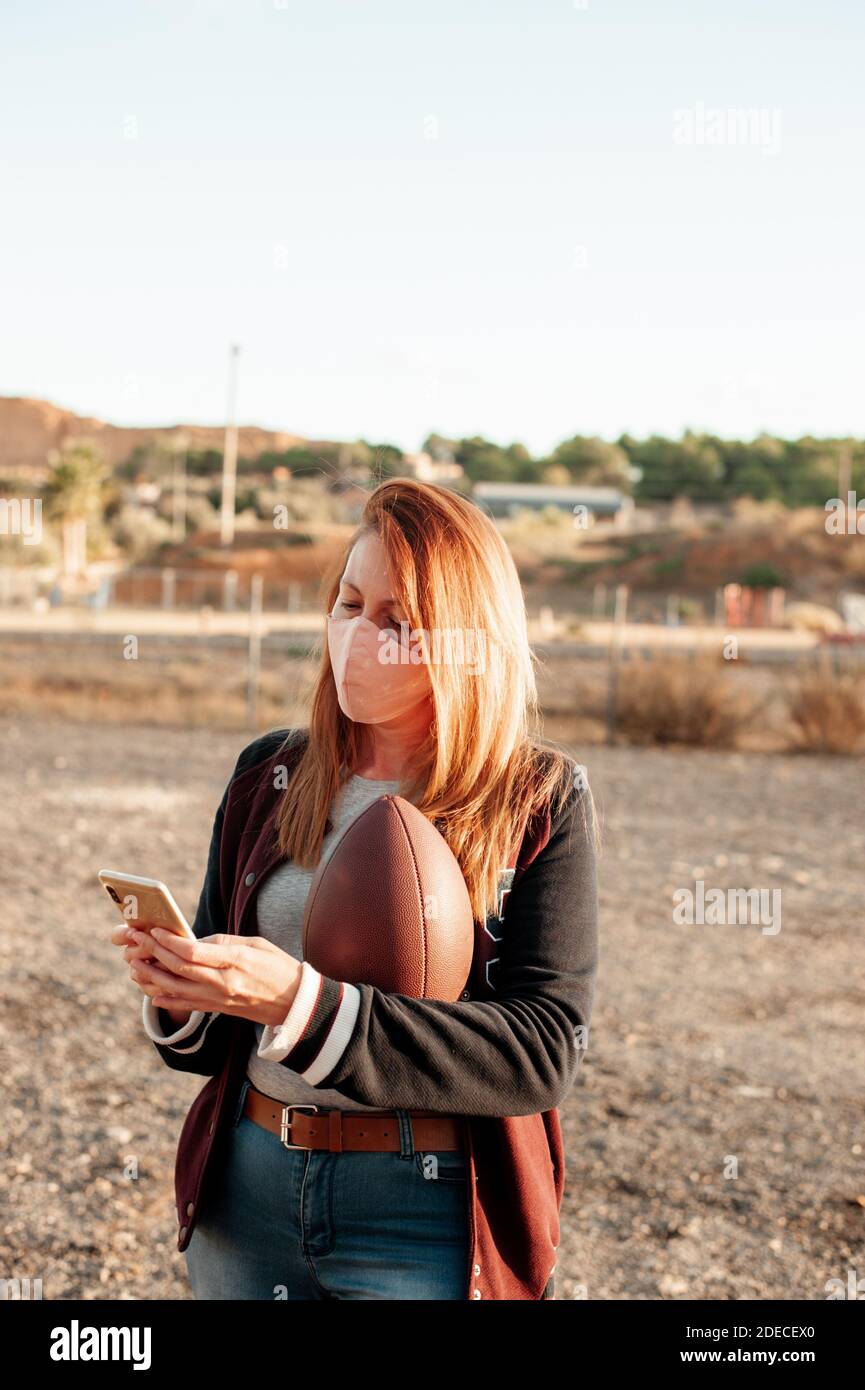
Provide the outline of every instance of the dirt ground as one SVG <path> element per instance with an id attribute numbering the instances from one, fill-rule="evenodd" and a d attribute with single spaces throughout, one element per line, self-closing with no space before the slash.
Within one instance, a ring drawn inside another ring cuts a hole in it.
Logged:
<path id="1" fill-rule="evenodd" d="M 601 964 L 589 1045 L 578 1082 L 563 1108 L 568 1167 L 557 1289 L 559 1299 L 824 1299 L 827 1279 L 865 1276 L 865 961 L 861 875 L 865 852 L 861 760 L 570 746 L 587 767 L 603 823 Z M 176 1141 L 185 1111 L 204 1079 L 170 1072 L 140 1028 L 140 998 L 109 935 L 115 919 L 94 872 L 105 865 L 135 869 L 167 880 L 190 915 L 200 888 L 213 813 L 246 733 L 91 724 L 11 716 L 0 722 L 0 851 L 3 889 L 0 1047 L 4 1092 L 0 1169 L 0 1275 L 42 1279 L 45 1299 L 190 1298 L 184 1262 L 176 1247 L 172 1175 Z M 781 889 L 781 930 L 771 935 L 755 925 L 676 925 L 673 894 L 700 879 L 710 887 Z"/>

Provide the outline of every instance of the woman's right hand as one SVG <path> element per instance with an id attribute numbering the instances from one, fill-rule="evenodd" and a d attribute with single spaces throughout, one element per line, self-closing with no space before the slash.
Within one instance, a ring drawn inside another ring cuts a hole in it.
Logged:
<path id="1" fill-rule="evenodd" d="M 129 964 L 130 974 L 134 982 L 144 991 L 139 976 L 137 961 L 156 962 L 150 942 L 137 943 L 133 938 L 132 932 L 146 930 L 140 926 L 134 928 L 128 924 L 120 924 L 112 930 L 111 943 L 123 948 L 123 955 Z M 180 1027 L 190 1019 L 190 1011 L 165 1008 L 162 1010 Z"/>

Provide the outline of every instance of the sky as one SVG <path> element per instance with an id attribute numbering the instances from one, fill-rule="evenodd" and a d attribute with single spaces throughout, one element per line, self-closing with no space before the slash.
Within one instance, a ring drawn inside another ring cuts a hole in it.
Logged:
<path id="1" fill-rule="evenodd" d="M 865 46 L 865 8 L 856 0 L 655 0 L 437 0 L 65 0 L 0 11 L 0 395 L 30 395 L 122 425 L 216 424 L 224 419 L 230 344 L 239 344 L 238 421 L 321 439 L 365 439 L 417 450 L 429 432 L 522 442 L 537 456 L 571 435 L 669 434 L 692 428 L 731 437 L 863 434 Z"/>

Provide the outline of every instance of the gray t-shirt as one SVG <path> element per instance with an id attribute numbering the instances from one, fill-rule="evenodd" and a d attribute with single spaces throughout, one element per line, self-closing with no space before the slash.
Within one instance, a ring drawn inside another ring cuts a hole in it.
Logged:
<path id="1" fill-rule="evenodd" d="M 302 928 L 305 909 L 312 881 L 319 867 L 305 868 L 287 860 L 271 873 L 257 895 L 257 933 L 302 961 Z M 358 1111 L 381 1109 L 356 1103 L 334 1090 L 312 1086 L 281 1063 L 259 1057 L 256 1052 L 265 1026 L 258 1022 L 255 1026 L 255 1040 L 248 1059 L 247 1076 L 256 1089 L 284 1103 L 312 1103 L 322 1107 Z M 367 779 L 353 774 L 335 796 L 330 815 L 333 827 L 323 840 L 320 863 L 327 859 L 349 824 L 370 804 L 382 795 L 399 793 L 400 781 Z"/>

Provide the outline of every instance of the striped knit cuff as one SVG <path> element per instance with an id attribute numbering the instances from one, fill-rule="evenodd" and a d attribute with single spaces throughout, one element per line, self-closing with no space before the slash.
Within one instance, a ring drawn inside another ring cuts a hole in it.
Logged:
<path id="1" fill-rule="evenodd" d="M 352 984 L 335 980 L 323 975 L 304 960 L 302 964 L 300 984 L 292 1006 L 283 1022 L 275 1027 L 268 1025 L 264 1027 L 258 1048 L 258 1056 L 265 1060 L 279 1062 L 298 1074 L 310 1085 L 320 1085 L 335 1070 L 351 1038 L 361 1002 L 360 991 Z"/>
<path id="2" fill-rule="evenodd" d="M 145 995 L 143 999 L 142 1020 L 145 1031 L 150 1039 L 159 1046 L 168 1046 L 178 1051 L 191 1052 L 198 1050 L 203 1042 L 206 1031 L 216 1014 L 196 1010 L 192 1011 L 187 1022 L 170 1034 L 164 1034 L 159 1012 L 149 996 Z"/>

